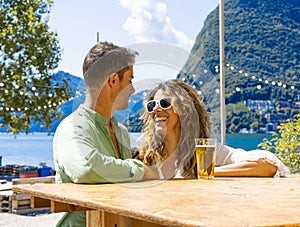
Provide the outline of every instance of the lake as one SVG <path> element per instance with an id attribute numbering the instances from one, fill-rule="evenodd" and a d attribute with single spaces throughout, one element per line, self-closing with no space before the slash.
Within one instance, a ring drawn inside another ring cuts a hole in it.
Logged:
<path id="1" fill-rule="evenodd" d="M 10 134 L 2 133 L 4 134 L 0 134 L 0 156 L 2 156 L 2 165 L 14 164 L 23 165 L 27 165 L 38 166 L 40 162 L 45 162 L 48 166 L 53 167 L 52 144 L 53 136 L 49 136 L 44 133 L 38 133 L 26 135 L 20 134 L 16 136 L 16 137 Z M 226 144 L 232 147 L 242 148 L 246 150 L 257 149 L 258 144 L 263 141 L 263 138 L 272 138 L 271 134 L 226 134 Z M 136 139 L 139 137 L 139 133 L 131 133 L 132 144 L 135 144 Z"/>

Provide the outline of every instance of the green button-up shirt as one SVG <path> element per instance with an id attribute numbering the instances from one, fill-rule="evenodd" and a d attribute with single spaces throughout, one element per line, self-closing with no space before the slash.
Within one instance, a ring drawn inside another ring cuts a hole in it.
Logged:
<path id="1" fill-rule="evenodd" d="M 107 119 L 92 110 L 81 105 L 77 110 L 62 121 L 56 130 L 53 141 L 53 148 L 54 162 L 56 173 L 56 183 L 63 183 L 71 182 L 76 183 L 103 183 L 114 182 L 137 181 L 142 179 L 144 174 L 144 168 L 142 162 L 132 159 L 132 154 L 130 148 L 130 138 L 127 130 L 122 124 L 118 123 L 114 116 L 111 121 L 117 140 L 121 158 L 119 158 L 112 141 L 107 124 Z M 79 221 L 83 218 L 85 223 L 85 216 L 83 212 L 70 213 L 63 217 L 64 221 L 62 219 L 59 226 L 85 226 Z"/>

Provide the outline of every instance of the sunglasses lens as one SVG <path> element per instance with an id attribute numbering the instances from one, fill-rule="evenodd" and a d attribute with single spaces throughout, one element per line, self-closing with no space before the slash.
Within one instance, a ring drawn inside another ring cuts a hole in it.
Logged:
<path id="1" fill-rule="evenodd" d="M 153 112 L 154 109 L 156 105 L 156 103 L 153 99 L 151 102 L 150 100 L 147 104 L 147 110 L 149 113 Z"/>
<path id="2" fill-rule="evenodd" d="M 171 103 L 170 101 L 165 99 L 161 99 L 160 101 L 159 99 L 159 106 L 163 109 L 169 109 L 171 107 Z M 152 100 L 148 102 L 146 106 L 147 110 L 148 113 L 152 113 L 153 112 L 155 107 L 156 107 L 157 102 L 156 100 Z"/>
<path id="3" fill-rule="evenodd" d="M 170 108 L 171 106 L 171 105 L 170 101 L 169 101 L 165 99 L 161 99 L 160 102 L 160 106 L 164 109 Z"/>

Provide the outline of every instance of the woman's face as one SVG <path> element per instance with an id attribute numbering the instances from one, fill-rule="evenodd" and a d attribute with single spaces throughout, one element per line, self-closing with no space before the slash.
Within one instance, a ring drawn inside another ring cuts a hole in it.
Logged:
<path id="1" fill-rule="evenodd" d="M 156 133 L 169 138 L 173 136 L 178 136 L 180 133 L 180 123 L 179 116 L 175 113 L 173 108 L 171 104 L 171 107 L 166 109 L 161 107 L 159 104 L 159 100 L 163 99 L 167 100 L 171 103 L 172 99 L 173 98 L 163 93 L 161 89 L 156 92 L 156 93 L 153 99 L 153 100 L 157 102 L 153 110 L 152 116 L 155 123 L 155 125 Z"/>

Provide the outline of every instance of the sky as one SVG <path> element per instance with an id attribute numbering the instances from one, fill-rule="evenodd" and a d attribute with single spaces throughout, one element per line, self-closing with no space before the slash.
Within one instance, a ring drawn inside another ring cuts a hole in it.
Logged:
<path id="1" fill-rule="evenodd" d="M 138 69 L 144 79 L 151 78 L 155 75 L 167 79 L 172 76 L 172 70 L 177 70 L 183 65 L 204 22 L 208 14 L 218 6 L 220 0 L 87 0 L 83 1 L 75 0 L 54 0 L 54 4 L 51 10 L 49 24 L 51 30 L 57 32 L 60 45 L 63 50 L 62 55 L 62 59 L 56 71 L 61 70 L 76 76 L 82 77 L 82 66 L 83 60 L 88 51 L 97 41 L 97 34 L 98 32 L 100 41 L 109 41 L 121 46 L 125 46 L 138 51 L 141 56 L 137 61 Z M 177 60 L 162 60 L 160 57 L 168 53 L 172 53 L 177 56 Z M 144 58 L 150 59 L 151 63 Z M 156 56 L 152 56 L 154 51 Z M 153 68 L 154 61 L 156 62 Z"/>

